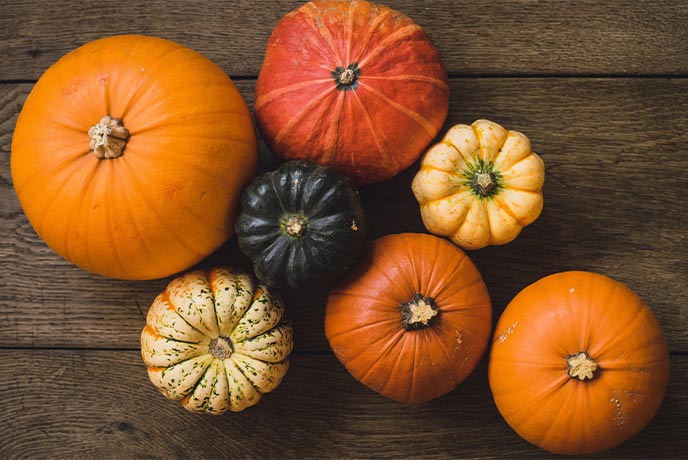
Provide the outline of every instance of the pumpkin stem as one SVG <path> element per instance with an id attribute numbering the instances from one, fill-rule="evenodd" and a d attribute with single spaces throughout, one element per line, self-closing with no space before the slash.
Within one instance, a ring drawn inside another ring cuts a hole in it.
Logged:
<path id="1" fill-rule="evenodd" d="M 353 70 L 348 68 L 347 68 L 342 71 L 338 78 L 338 83 L 344 85 L 348 85 L 352 84 L 355 79 L 355 74 Z"/>
<path id="2" fill-rule="evenodd" d="M 91 138 L 89 147 L 98 159 L 110 159 L 118 157 L 122 154 L 130 134 L 128 130 L 123 126 L 122 119 L 112 117 L 108 115 L 102 118 L 99 122 L 88 130 L 88 134 Z"/>
<path id="3" fill-rule="evenodd" d="M 360 75 L 360 70 L 357 63 L 352 63 L 345 68 L 343 67 L 337 67 L 332 73 L 337 88 L 341 90 L 349 90 L 356 89 L 358 84 L 357 80 Z"/>
<path id="4" fill-rule="evenodd" d="M 233 349 L 231 343 L 229 339 L 225 337 L 219 337 L 211 340 L 209 346 L 209 353 L 218 359 L 223 360 L 228 358 L 233 354 Z"/>
<path id="5" fill-rule="evenodd" d="M 296 215 L 293 215 L 284 220 L 282 225 L 285 232 L 290 236 L 295 238 L 299 238 L 304 236 L 306 232 L 307 228 L 307 224 L 304 218 Z"/>
<path id="6" fill-rule="evenodd" d="M 409 302 L 402 304 L 401 309 L 403 326 L 405 330 L 417 330 L 429 327 L 433 319 L 441 313 L 433 298 L 416 293 Z"/>
<path id="7" fill-rule="evenodd" d="M 496 169 L 494 164 L 481 158 L 478 158 L 468 164 L 464 171 L 465 183 L 476 197 L 480 199 L 489 199 L 499 192 L 503 186 L 503 178 L 500 172 Z"/>
<path id="8" fill-rule="evenodd" d="M 497 182 L 494 174 L 490 171 L 483 171 L 475 174 L 473 178 L 472 184 L 471 184 L 476 193 L 483 197 L 487 197 L 491 195 L 497 186 Z"/>
<path id="9" fill-rule="evenodd" d="M 585 352 L 581 352 L 577 354 L 569 356 L 567 360 L 568 370 L 568 375 L 572 378 L 577 378 L 583 381 L 587 378 L 591 380 L 594 376 L 594 372 L 598 369 L 598 364 Z"/>

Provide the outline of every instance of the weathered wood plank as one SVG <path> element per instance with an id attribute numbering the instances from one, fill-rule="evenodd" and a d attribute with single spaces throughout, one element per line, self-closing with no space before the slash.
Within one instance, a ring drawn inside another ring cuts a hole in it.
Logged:
<path id="1" fill-rule="evenodd" d="M 517 74 L 688 74 L 688 54 L 684 51 L 688 38 L 688 4 L 681 0 L 659 0 L 651 2 L 578 0 L 565 2 L 541 2 L 533 0 L 512 0 L 496 2 L 489 0 L 419 2 L 414 0 L 388 0 L 384 3 L 409 15 L 425 28 L 438 49 L 449 72 L 454 75 Z M 106 9 L 100 2 L 70 0 L 58 2 L 38 2 L 30 0 L 6 1 L 0 13 L 0 48 L 4 51 L 0 64 L 0 80 L 37 79 L 46 68 L 68 51 L 96 38 L 113 34 L 136 33 L 160 36 L 178 41 L 207 55 L 231 75 L 256 76 L 262 63 L 265 44 L 272 29 L 280 17 L 304 2 L 297 0 L 276 2 L 269 0 L 244 0 L 220 3 L 207 0 L 181 3 L 173 0 L 156 0 L 144 2 L 125 0 L 109 3 Z"/>
<path id="2" fill-rule="evenodd" d="M 148 381 L 144 365 L 136 351 L 68 351 L 2 350 L 0 354 L 0 414 L 0 431 L 13 435 L 0 437 L 0 458 L 11 458 L 390 458 L 553 458 L 549 454 L 521 440 L 500 417 L 490 395 L 484 364 L 456 390 L 441 398 L 422 405 L 408 406 L 387 400 L 357 383 L 331 355 L 296 355 L 283 384 L 254 407 L 240 413 L 215 417 L 189 414 L 178 403 L 165 400 Z M 665 400 L 657 415 L 641 433 L 618 448 L 595 456 L 599 458 L 682 458 L 688 450 L 688 426 L 683 422 L 688 406 L 684 383 L 688 375 L 688 356 L 672 356 L 672 379 Z"/>
<path id="3" fill-rule="evenodd" d="M 688 260 L 684 173 L 688 168 L 688 118 L 676 115 L 688 113 L 688 79 L 489 79 L 452 79 L 452 109 L 447 125 L 487 117 L 528 134 L 547 165 L 544 211 L 540 219 L 511 244 L 470 253 L 483 274 L 491 294 L 496 318 L 516 292 L 540 277 L 560 270 L 581 269 L 603 272 L 628 284 L 651 305 L 663 326 L 672 351 L 688 352 Z M 0 296 L 0 346 L 136 348 L 148 305 L 165 284 L 165 280 L 139 283 L 109 280 L 86 274 L 53 254 L 37 237 L 26 220 L 12 190 L 9 169 L 10 141 L 16 115 L 31 85 L 0 85 Z M 409 187 L 417 164 L 396 178 L 361 190 L 372 237 L 403 231 L 425 231 Z M 298 350 L 328 350 L 323 328 L 325 290 L 314 288 L 284 295 L 296 330 L 296 345 Z M 240 255 L 233 239 L 202 265 L 226 263 L 247 266 L 247 260 Z M 242 81 L 237 85 L 250 102 L 254 81 Z"/>

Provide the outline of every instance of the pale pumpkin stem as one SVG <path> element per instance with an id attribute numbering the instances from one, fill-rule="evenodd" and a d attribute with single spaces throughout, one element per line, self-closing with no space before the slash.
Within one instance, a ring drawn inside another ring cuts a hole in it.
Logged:
<path id="1" fill-rule="evenodd" d="M 433 319 L 440 314 L 440 310 L 433 299 L 418 293 L 414 295 L 412 299 L 401 306 L 402 318 L 403 327 L 407 330 L 416 330 L 425 328 L 430 326 Z"/>
<path id="2" fill-rule="evenodd" d="M 577 354 L 569 356 L 567 360 L 568 370 L 568 375 L 572 378 L 577 378 L 582 381 L 593 378 L 598 367 L 598 364 L 585 352 L 581 352 Z"/>
<path id="3" fill-rule="evenodd" d="M 233 354 L 233 349 L 231 343 L 229 339 L 225 337 L 218 337 L 210 341 L 209 348 L 209 353 L 218 359 L 223 360 L 228 358 Z"/>
<path id="4" fill-rule="evenodd" d="M 344 91 L 349 90 L 356 89 L 357 85 L 357 80 L 360 74 L 360 69 L 356 63 L 352 63 L 345 68 L 341 67 L 337 67 L 332 73 L 336 86 L 340 90 Z"/>
<path id="5" fill-rule="evenodd" d="M 297 238 L 303 237 L 305 235 L 307 228 L 306 222 L 304 218 L 299 216 L 289 216 L 283 223 L 284 230 L 289 236 Z"/>
<path id="6" fill-rule="evenodd" d="M 88 130 L 88 134 L 91 138 L 89 147 L 98 159 L 111 159 L 121 156 L 123 152 L 130 134 L 128 130 L 123 125 L 122 119 L 112 117 L 108 115 L 102 118 L 99 122 Z"/>
<path id="7" fill-rule="evenodd" d="M 353 70 L 349 68 L 345 68 L 339 75 L 338 79 L 338 83 L 342 85 L 351 85 L 355 80 L 356 76 L 354 70 Z"/>

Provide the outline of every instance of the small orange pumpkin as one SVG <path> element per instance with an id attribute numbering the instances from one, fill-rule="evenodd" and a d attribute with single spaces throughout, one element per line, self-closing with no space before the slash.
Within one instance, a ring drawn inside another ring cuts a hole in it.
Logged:
<path id="1" fill-rule="evenodd" d="M 639 432 L 655 414 L 662 400 L 669 377 L 669 354 L 661 327 L 651 311 L 635 293 L 622 284 L 602 275 L 586 272 L 566 272 L 545 277 L 521 291 L 509 304 L 496 326 L 489 364 L 489 382 L 497 408 L 510 426 L 524 439 L 552 453 L 578 455 L 599 452 L 616 446 Z"/>
<path id="2" fill-rule="evenodd" d="M 276 154 L 287 159 L 303 159 L 336 166 L 359 184 L 378 182 L 392 177 L 412 164 L 441 129 L 448 112 L 449 92 L 447 76 L 436 50 L 422 28 L 406 16 L 385 6 L 365 1 L 317 0 L 307 3 L 283 17 L 276 26 L 268 42 L 265 58 L 256 85 L 254 108 L 258 125 L 265 139 Z"/>
<path id="3" fill-rule="evenodd" d="M 357 266 L 329 295 L 326 309 L 325 332 L 334 353 L 354 378 L 375 391 L 394 400 L 410 403 L 424 402 L 443 395 L 455 388 L 472 372 L 486 349 L 491 327 L 491 306 L 488 292 L 479 272 L 464 252 L 444 239 L 424 234 L 400 234 L 387 236 L 373 241 Z"/>
<path id="4" fill-rule="evenodd" d="M 229 77 L 207 58 L 188 48 L 161 38 L 138 36 L 114 36 L 91 42 L 67 54 L 45 72 L 29 95 L 20 114 L 13 137 L 11 161 L 12 180 L 20 202 L 35 231 L 57 253 L 86 270 L 115 278 L 144 279 L 163 277 L 185 269 L 211 253 L 231 236 L 242 188 L 252 180 L 257 163 L 256 136 L 248 109 Z"/>

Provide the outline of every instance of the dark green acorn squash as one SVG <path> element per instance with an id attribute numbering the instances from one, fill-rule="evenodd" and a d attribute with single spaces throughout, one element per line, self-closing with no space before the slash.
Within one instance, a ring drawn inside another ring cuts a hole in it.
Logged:
<path id="1" fill-rule="evenodd" d="M 364 215 L 358 194 L 345 177 L 333 168 L 301 161 L 287 162 L 276 170 L 258 177 L 244 192 L 241 202 L 241 211 L 236 224 L 239 248 L 252 260 L 256 276 L 270 286 L 281 286 L 300 287 L 312 282 L 331 279 L 344 272 L 357 258 L 365 238 Z"/>

